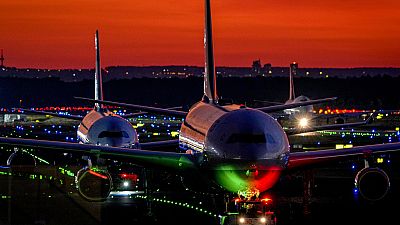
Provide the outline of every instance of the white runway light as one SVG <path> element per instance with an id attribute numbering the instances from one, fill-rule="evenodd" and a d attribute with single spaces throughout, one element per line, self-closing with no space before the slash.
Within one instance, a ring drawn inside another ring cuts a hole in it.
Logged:
<path id="1" fill-rule="evenodd" d="M 299 121 L 299 126 L 302 128 L 304 128 L 308 126 L 309 122 L 310 121 L 306 118 L 301 118 Z"/>

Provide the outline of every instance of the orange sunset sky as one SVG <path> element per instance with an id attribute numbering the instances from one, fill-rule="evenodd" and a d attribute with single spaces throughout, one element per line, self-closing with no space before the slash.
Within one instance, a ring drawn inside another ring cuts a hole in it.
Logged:
<path id="1" fill-rule="evenodd" d="M 204 19 L 204 0 L 35 0 L 0 0 L 0 49 L 4 49 L 5 66 L 40 68 L 93 68 L 95 59 L 94 42 L 94 33 L 97 28 L 100 33 L 102 66 L 127 65 L 204 65 L 203 35 Z M 217 66 L 251 66 L 252 61 L 259 58 L 264 63 L 272 63 L 272 66 L 286 66 L 293 61 L 297 61 L 300 67 L 400 67 L 400 1 L 396 0 L 333 0 L 329 1 L 303 0 L 214 0 L 212 6 L 215 60 Z"/>

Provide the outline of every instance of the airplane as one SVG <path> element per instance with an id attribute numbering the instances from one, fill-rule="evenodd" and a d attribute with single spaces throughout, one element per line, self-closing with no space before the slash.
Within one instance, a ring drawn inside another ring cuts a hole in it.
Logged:
<path id="1" fill-rule="evenodd" d="M 81 121 L 77 130 L 77 139 L 79 143 L 109 146 L 117 147 L 138 148 L 139 142 L 137 133 L 130 122 L 106 108 L 101 104 L 95 102 L 93 109 L 87 113 L 84 117 L 79 115 L 72 115 L 55 113 L 51 112 L 31 110 L 32 109 L 20 109 L 21 113 L 37 114 L 41 114 Z M 103 95 L 102 78 L 100 60 L 99 32 L 96 29 L 95 38 L 96 61 L 95 72 L 95 94 L 94 96 L 96 100 L 103 100 Z"/>
<path id="2" fill-rule="evenodd" d="M 52 116 L 80 121 L 77 131 L 77 139 L 79 143 L 100 145 L 116 147 L 135 148 L 140 148 L 138 136 L 137 132 L 130 122 L 126 119 L 135 116 L 146 114 L 146 112 L 138 112 L 122 115 L 117 115 L 101 104 L 95 102 L 93 109 L 84 116 L 55 113 L 54 112 L 40 111 L 29 109 L 18 109 L 23 113 L 48 115 Z M 100 59 L 99 33 L 96 29 L 95 36 L 96 64 L 95 69 L 95 100 L 103 100 L 103 86 Z M 148 147 L 150 143 L 147 143 L 143 146 Z M 172 107 L 171 109 L 176 109 L 182 107 Z M 176 143 L 176 141 L 172 141 L 171 143 Z M 156 141 L 151 144 L 155 145 Z M 161 143 L 165 144 L 168 142 L 163 142 Z"/>
<path id="3" fill-rule="evenodd" d="M 101 145 L 69 143 L 31 139 L 11 138 L 0 138 L 0 144 L 7 145 L 36 147 L 49 151 L 76 152 L 114 160 L 122 160 L 148 168 L 158 168 L 183 176 L 183 182 L 190 184 L 195 188 L 199 188 L 210 191 L 214 189 L 235 195 L 245 200 L 262 199 L 262 194 L 266 192 L 276 184 L 283 173 L 289 173 L 324 165 L 326 163 L 361 157 L 366 159 L 375 154 L 398 152 L 400 148 L 400 143 L 379 144 L 355 147 L 341 150 L 333 149 L 303 152 L 292 152 L 287 135 L 281 126 L 269 113 L 316 103 L 318 100 L 257 108 L 252 108 L 242 105 L 222 105 L 218 103 L 217 87 L 214 60 L 210 0 L 205 0 L 205 18 L 204 41 L 205 57 L 204 94 L 201 100 L 193 105 L 188 112 L 116 102 L 89 99 L 88 101 L 103 104 L 113 105 L 142 110 L 148 112 L 180 116 L 185 118 L 181 126 L 179 138 L 179 152 L 151 151 L 145 148 L 139 149 L 131 149 Z M 376 200 L 383 198 L 387 193 L 390 187 L 389 176 L 382 170 L 365 162 L 365 167 L 358 172 L 356 182 L 359 193 L 367 199 Z M 375 186 L 381 186 L 369 192 L 369 182 L 375 182 Z M 100 176 L 100 180 L 108 179 L 108 176 Z"/>
<path id="4" fill-rule="evenodd" d="M 273 113 L 273 117 L 278 119 L 282 125 L 284 120 L 288 120 L 291 125 L 295 122 L 296 127 L 290 127 L 284 126 L 284 128 L 287 134 L 296 134 L 300 131 L 302 133 L 309 129 L 313 131 L 321 130 L 342 128 L 349 127 L 354 127 L 364 125 L 370 123 L 374 117 L 372 115 L 363 121 L 350 123 L 338 122 L 344 119 L 338 120 L 340 119 L 335 120 L 335 124 L 331 124 L 316 126 L 312 126 L 311 123 L 312 121 L 321 117 L 331 117 L 331 115 L 317 115 L 314 113 L 314 109 L 313 105 L 307 105 L 294 108 L 285 109 L 282 114 L 281 112 Z M 298 63 L 293 61 L 290 65 L 289 78 L 289 98 L 284 102 L 275 102 L 260 100 L 254 100 L 257 102 L 266 103 L 274 105 L 285 105 L 289 104 L 302 102 L 306 102 L 311 101 L 309 97 L 302 95 L 296 97 L 294 86 L 294 78 L 297 74 L 298 68 Z M 367 115 L 371 112 L 363 112 Z M 356 116 L 353 112 L 350 116 Z M 374 116 L 377 113 L 373 113 Z"/>
<path id="5" fill-rule="evenodd" d="M 93 109 L 84 116 L 76 115 L 62 114 L 54 112 L 40 111 L 29 109 L 17 109 L 22 113 L 46 115 L 80 121 L 77 131 L 77 142 L 80 144 L 87 144 L 92 145 L 118 147 L 132 149 L 137 149 L 141 147 L 136 129 L 132 125 L 126 118 L 146 114 L 146 112 L 138 112 L 127 114 L 121 116 L 114 113 L 104 106 L 103 104 L 95 103 Z M 95 71 L 95 100 L 103 100 L 102 76 L 101 72 L 100 59 L 99 33 L 96 29 L 95 36 L 96 64 Z M 29 154 L 23 154 L 23 151 L 15 151 L 7 158 L 7 166 L 24 165 L 36 165 L 36 157 L 33 157 Z M 177 140 L 170 140 L 168 141 L 161 141 L 141 143 L 144 147 L 149 149 L 158 147 L 159 146 L 167 147 L 170 145 L 176 145 Z M 105 163 L 103 161 L 95 157 L 83 157 L 87 162 L 88 166 L 79 171 L 78 174 L 83 174 L 92 167 Z M 96 200 L 96 197 L 91 197 L 86 193 L 80 191 L 81 195 L 89 200 Z M 172 107 L 171 109 L 182 108 L 180 107 Z"/>
<path id="6" fill-rule="evenodd" d="M 297 75 L 298 65 L 296 62 L 292 62 L 290 66 L 290 72 L 289 77 L 290 81 L 289 94 L 289 98 L 285 103 L 285 104 L 289 104 L 295 102 L 309 101 L 310 99 L 307 97 L 303 95 L 296 97 L 295 93 L 294 84 L 294 76 Z M 307 105 L 309 106 L 304 106 L 296 108 L 283 110 L 285 111 L 284 112 L 290 115 L 293 114 L 301 114 L 313 113 L 313 106 L 311 105 Z"/>
<path id="7" fill-rule="evenodd" d="M 288 99 L 284 102 L 277 102 L 261 100 L 254 100 L 257 102 L 266 103 L 274 105 L 278 105 L 295 103 L 300 102 L 309 101 L 311 100 L 307 96 L 301 95 L 297 97 L 296 96 L 294 86 L 294 78 L 297 74 L 298 66 L 297 62 L 294 62 L 290 64 L 289 78 L 289 95 Z M 312 105 L 308 105 L 306 106 L 302 106 L 300 107 L 287 109 L 283 110 L 285 114 L 293 116 L 294 114 L 298 114 L 303 115 L 313 113 L 313 107 Z"/>

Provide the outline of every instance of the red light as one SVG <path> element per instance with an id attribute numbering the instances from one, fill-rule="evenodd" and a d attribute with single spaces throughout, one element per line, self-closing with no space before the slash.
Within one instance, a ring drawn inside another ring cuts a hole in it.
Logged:
<path id="1" fill-rule="evenodd" d="M 135 174 L 121 173 L 123 174 L 119 174 L 120 177 L 124 179 L 129 179 L 133 181 L 136 181 L 138 177 L 136 174 Z"/>
<path id="2" fill-rule="evenodd" d="M 108 179 L 108 177 L 100 174 L 91 170 L 89 170 L 89 173 L 96 176 L 101 178 L 104 179 Z"/>
<path id="3" fill-rule="evenodd" d="M 272 200 L 271 198 L 266 198 L 268 197 L 261 199 L 261 202 L 265 204 L 267 204 L 273 201 Z"/>

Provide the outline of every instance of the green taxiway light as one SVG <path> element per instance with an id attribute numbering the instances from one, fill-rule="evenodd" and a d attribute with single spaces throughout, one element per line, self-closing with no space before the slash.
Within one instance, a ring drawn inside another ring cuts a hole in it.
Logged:
<path id="1" fill-rule="evenodd" d="M 188 204 L 189 203 L 184 203 L 172 201 L 155 198 L 150 199 L 153 201 L 155 201 L 162 202 L 173 205 L 177 205 L 189 208 L 193 208 L 195 207 Z M 196 207 L 195 210 L 202 212 L 207 215 L 213 216 L 215 217 L 219 217 L 219 215 L 215 214 L 206 210 L 207 209 L 201 209 L 203 208 Z M 137 195 L 139 196 L 135 196 L 135 198 L 140 198 L 144 199 L 148 197 L 149 196 L 143 196 Z M 132 197 L 131 195 L 130 197 Z"/>

